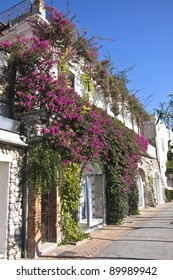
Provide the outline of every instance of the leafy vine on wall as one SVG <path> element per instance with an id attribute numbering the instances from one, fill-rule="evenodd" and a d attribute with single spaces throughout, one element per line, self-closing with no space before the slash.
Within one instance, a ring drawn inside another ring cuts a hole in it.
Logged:
<path id="1" fill-rule="evenodd" d="M 108 219 L 109 223 L 121 223 L 126 215 L 137 211 L 138 201 L 135 181 L 137 172 L 138 163 L 141 157 L 141 153 L 145 153 L 147 146 L 147 141 L 126 127 L 118 120 L 109 116 L 106 112 L 90 103 L 88 99 L 82 97 L 69 85 L 68 72 L 68 67 L 74 63 L 82 64 L 83 82 L 91 94 L 94 89 L 93 80 L 104 94 L 109 103 L 112 103 L 113 113 L 118 114 L 119 102 L 127 103 L 132 100 L 123 80 L 112 72 L 109 61 L 98 61 L 98 46 L 94 38 L 88 39 L 85 33 L 81 34 L 73 23 L 57 10 L 50 8 L 51 15 L 49 24 L 43 21 L 32 20 L 31 24 L 35 35 L 31 38 L 18 38 L 17 42 L 6 41 L 0 44 L 0 50 L 10 54 L 10 59 L 16 67 L 17 75 L 15 89 L 15 114 L 34 113 L 42 110 L 47 112 L 49 117 L 46 124 L 42 125 L 40 138 L 46 146 L 39 144 L 32 144 L 30 156 L 30 180 L 34 182 L 39 191 L 49 191 L 50 187 L 57 184 L 56 180 L 57 172 L 62 169 L 63 184 L 59 183 L 61 200 L 61 224 L 64 240 L 76 240 L 82 238 L 81 230 L 77 220 L 77 211 L 79 204 L 81 190 L 78 165 L 97 162 L 104 166 L 106 171 L 107 207 Z M 140 116 L 140 123 L 142 116 L 140 102 L 138 106 L 129 107 L 136 117 Z M 58 77 L 55 70 L 54 65 L 59 65 L 60 69 Z M 133 99 L 137 105 L 138 99 Z"/>

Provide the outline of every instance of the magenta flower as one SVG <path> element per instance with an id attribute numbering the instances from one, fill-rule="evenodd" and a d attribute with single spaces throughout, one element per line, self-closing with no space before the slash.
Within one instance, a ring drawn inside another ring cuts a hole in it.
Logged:
<path id="1" fill-rule="evenodd" d="M 49 131 L 52 136 L 55 136 L 56 135 L 55 130 L 54 126 L 53 128 L 52 126 L 51 129 Z"/>

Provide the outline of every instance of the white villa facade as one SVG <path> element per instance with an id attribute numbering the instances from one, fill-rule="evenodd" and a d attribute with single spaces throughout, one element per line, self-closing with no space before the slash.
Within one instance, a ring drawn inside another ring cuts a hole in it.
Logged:
<path id="1" fill-rule="evenodd" d="M 33 213 L 41 213 L 40 199 L 32 197 L 32 201 L 28 201 L 27 185 L 20 186 L 21 170 L 25 155 L 27 145 L 22 137 L 20 130 L 20 122 L 13 119 L 10 112 L 11 108 L 10 99 L 6 98 L 9 93 L 4 93 L 4 88 L 0 86 L 0 225 L 0 257 L 11 259 L 19 259 L 21 256 L 21 251 L 24 250 L 25 256 L 34 257 L 41 252 L 41 233 L 39 228 L 37 228 L 37 222 L 43 214 L 37 215 Z M 155 117 L 151 117 L 151 121 L 146 124 L 145 135 L 149 142 L 147 154 L 142 156 L 142 160 L 139 165 L 137 181 L 139 192 L 139 208 L 150 206 L 157 206 L 165 202 L 164 191 L 167 185 L 167 179 L 165 174 L 168 148 L 169 134 L 166 128 L 161 124 L 155 125 L 156 121 Z M 99 166 L 91 171 L 84 171 L 81 183 L 82 192 L 81 197 L 81 206 L 79 210 L 79 220 L 84 230 L 98 226 L 106 223 L 105 176 Z M 16 40 L 18 35 L 28 38 L 32 36 L 32 30 L 25 18 L 19 21 L 16 21 L 10 26 L 1 31 L 0 42 L 7 40 Z M 53 219 L 49 229 L 49 242 L 59 242 L 61 239 L 60 229 L 57 225 L 57 216 L 59 220 L 60 206 L 58 191 L 50 194 L 53 204 L 57 207 L 56 211 L 50 210 Z M 94 94 L 92 100 L 97 106 L 107 110 L 107 113 L 114 116 L 109 107 L 105 101 L 104 94 L 97 89 Z M 131 114 L 126 111 L 123 115 L 119 114 L 118 119 L 123 122 L 126 126 L 138 133 L 139 129 L 136 123 L 132 125 Z M 82 96 L 84 89 L 80 81 L 80 71 L 76 68 L 69 69 L 74 75 L 74 89 Z M 45 18 L 44 1 L 35 1 L 34 12 L 34 16 L 40 17 L 43 21 Z M 0 55 L 0 69 L 2 69 L 5 63 L 2 52 Z M 33 6 L 33 1 L 29 1 Z"/>

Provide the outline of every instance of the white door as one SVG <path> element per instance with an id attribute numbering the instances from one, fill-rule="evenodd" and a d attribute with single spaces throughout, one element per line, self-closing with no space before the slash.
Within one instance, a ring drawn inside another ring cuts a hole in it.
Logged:
<path id="1" fill-rule="evenodd" d="M 137 184 L 139 193 L 139 207 L 142 208 L 145 206 L 145 202 L 144 193 L 145 184 L 142 180 L 141 176 L 138 176 L 137 180 Z"/>
<path id="2" fill-rule="evenodd" d="M 7 238 L 7 228 L 8 210 L 8 195 L 9 177 L 9 163 L 7 162 L 0 162 L 0 254 L 3 254 L 5 257 L 6 252 Z"/>

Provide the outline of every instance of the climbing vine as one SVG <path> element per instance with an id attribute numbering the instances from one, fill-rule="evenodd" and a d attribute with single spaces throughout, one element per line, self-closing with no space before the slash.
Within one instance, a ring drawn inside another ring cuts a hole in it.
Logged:
<path id="1" fill-rule="evenodd" d="M 126 216 L 128 212 L 128 207 L 126 194 L 124 190 L 124 184 L 123 180 L 118 171 L 116 171 L 114 167 L 110 165 L 106 170 L 107 178 L 107 189 L 106 187 L 107 193 L 106 192 L 107 197 L 107 201 L 109 202 L 107 206 L 107 215 L 108 223 L 113 224 L 119 224 L 123 223 L 124 219 Z"/>
<path id="2" fill-rule="evenodd" d="M 51 14 L 49 24 L 33 19 L 31 23 L 35 37 L 27 39 L 18 38 L 17 42 L 6 41 L 0 44 L 0 49 L 11 54 L 10 59 L 14 63 L 17 74 L 15 89 L 15 114 L 20 116 L 24 113 L 36 113 L 42 111 L 47 113 L 47 119 L 41 127 L 40 135 L 40 142 L 35 141 L 29 143 L 29 177 L 38 192 L 49 191 L 52 186 L 59 186 L 61 203 L 61 228 L 65 241 L 83 239 L 83 234 L 78 222 L 77 214 L 79 205 L 81 188 L 80 183 L 80 172 L 79 165 L 85 165 L 89 163 L 97 162 L 104 166 L 106 171 L 107 213 L 109 223 L 121 223 L 128 213 L 136 213 L 138 206 L 138 195 L 135 181 L 138 163 L 141 157 L 141 153 L 145 153 L 147 148 L 147 141 L 126 127 L 118 120 L 109 116 L 105 111 L 92 104 L 88 98 L 82 97 L 70 86 L 68 75 L 69 65 L 81 65 L 81 70 L 83 74 L 81 78 L 83 86 L 88 95 L 92 95 L 96 87 L 104 93 L 107 102 L 111 104 L 115 116 L 119 113 L 118 109 L 121 102 L 137 117 L 140 116 L 139 126 L 142 122 L 141 105 L 133 105 L 134 101 L 138 104 L 138 100 L 130 97 L 124 81 L 120 76 L 114 74 L 109 61 L 98 61 L 98 46 L 94 38 L 88 39 L 85 33 L 81 34 L 74 24 L 61 13 L 49 7 Z M 57 77 L 55 66 L 58 66 L 59 73 Z M 57 181 L 59 173 L 61 180 Z"/>
<path id="3" fill-rule="evenodd" d="M 59 153 L 58 153 L 57 149 L 53 149 L 46 141 L 42 141 L 38 143 L 32 143 L 29 148 L 28 165 L 28 175 L 30 187 L 33 187 L 37 194 L 37 195 L 51 192 L 51 189 L 58 186 L 59 188 L 61 207 L 61 222 L 60 220 L 61 231 L 63 235 L 63 243 L 67 243 L 71 241 L 76 241 L 81 240 L 86 237 L 82 230 L 78 221 L 78 209 L 80 205 L 80 201 L 81 189 L 80 182 L 81 170 L 78 164 L 72 163 L 62 166 Z"/>
<path id="4" fill-rule="evenodd" d="M 85 90 L 84 97 L 85 98 L 86 98 L 91 101 L 92 101 L 94 95 L 94 91 L 95 91 L 94 85 L 89 72 L 87 72 L 81 75 L 83 76 L 81 78 L 82 84 Z"/>
<path id="5" fill-rule="evenodd" d="M 57 150 L 52 148 L 49 144 L 49 143 L 45 141 L 40 141 L 42 142 L 35 142 L 29 145 L 28 160 L 28 175 L 30 184 L 35 190 L 37 194 L 47 193 L 50 192 L 53 187 L 57 187 L 58 185 L 58 175 L 61 169 L 61 161 L 60 156 Z"/>
<path id="6" fill-rule="evenodd" d="M 80 198 L 81 192 L 80 179 L 81 171 L 80 167 L 76 164 L 71 162 L 71 163 L 65 166 L 63 170 L 60 185 L 61 208 L 61 221 L 60 223 L 62 231 L 63 237 L 63 243 L 67 243 L 70 241 L 76 241 L 84 239 L 86 236 L 83 232 L 80 226 L 78 219 L 78 211 L 80 204 Z"/>

